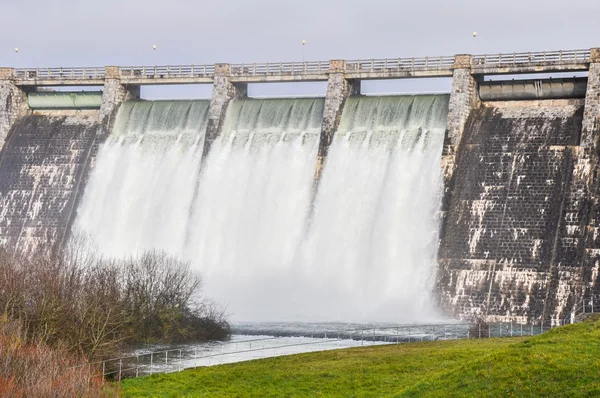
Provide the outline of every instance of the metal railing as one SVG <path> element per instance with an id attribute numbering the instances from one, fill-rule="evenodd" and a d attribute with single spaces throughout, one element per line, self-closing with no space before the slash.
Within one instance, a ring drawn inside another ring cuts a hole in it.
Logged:
<path id="1" fill-rule="evenodd" d="M 231 65 L 231 76 L 258 76 L 281 75 L 293 75 L 324 74 L 328 72 L 329 66 L 329 61 L 313 61 L 309 62 L 288 62 L 241 64 L 235 64 Z"/>
<path id="2" fill-rule="evenodd" d="M 600 313 L 600 294 L 590 294 L 581 299 L 575 304 L 571 313 L 571 322 L 574 322 L 576 317 L 583 314 Z"/>
<path id="3" fill-rule="evenodd" d="M 590 49 L 581 49 L 579 50 L 565 50 L 553 51 L 474 55 L 471 60 L 473 69 L 482 69 L 488 67 L 512 67 L 565 65 L 585 63 L 590 62 Z M 450 71 L 455 61 L 455 56 L 441 56 L 433 57 L 393 58 L 358 60 L 352 60 L 346 61 L 344 71 L 349 73 L 356 72 L 423 71 Z M 288 62 L 237 64 L 231 65 L 231 75 L 244 77 L 261 76 L 298 76 L 314 74 L 325 74 L 329 71 L 330 61 L 309 61 L 305 62 Z M 132 66 L 120 67 L 120 75 L 125 78 L 138 78 L 142 79 L 212 77 L 215 72 L 215 65 L 177 65 L 173 66 Z M 22 79 L 53 79 L 57 80 L 76 79 L 101 79 L 105 77 L 105 67 L 59 67 L 57 68 L 22 68 L 16 69 L 16 77 Z"/>
<path id="4" fill-rule="evenodd" d="M 452 340 L 478 338 L 535 336 L 561 325 L 570 323 L 569 318 L 558 322 L 534 324 L 501 323 L 472 325 L 455 323 L 447 324 L 420 325 L 369 329 L 346 330 L 318 333 L 305 342 L 302 337 L 296 338 L 298 342 L 290 342 L 291 337 L 270 337 L 219 343 L 213 343 L 212 347 L 190 347 L 153 351 L 76 366 L 98 369 L 97 377 L 119 381 L 125 378 L 131 378 L 159 373 L 177 372 L 188 368 L 207 366 L 301 353 L 362 346 L 388 344 L 401 344 L 440 340 Z"/>
<path id="5" fill-rule="evenodd" d="M 476 68 L 479 67 L 506 67 L 515 66 L 538 65 L 567 64 L 573 64 L 589 62 L 590 56 L 590 49 L 582 49 L 580 50 L 562 50 L 556 51 L 534 52 L 513 53 L 503 54 L 494 54 L 474 55 L 472 58 L 472 66 Z"/>
<path id="6" fill-rule="evenodd" d="M 120 67 L 120 76 L 126 78 L 147 78 L 151 79 L 160 78 L 179 78 L 210 77 L 214 76 L 215 69 L 214 65 L 184 65 L 168 66 L 132 66 Z"/>
<path id="7" fill-rule="evenodd" d="M 57 67 L 55 68 L 19 68 L 15 70 L 16 77 L 22 79 L 49 79 L 54 80 L 75 79 L 79 79 L 83 80 L 88 79 L 103 79 L 105 76 L 105 67 Z"/>
<path id="8" fill-rule="evenodd" d="M 370 59 L 372 60 L 356 60 L 346 61 L 346 72 L 372 72 L 395 71 L 405 71 L 450 70 L 454 62 L 454 56 L 442 56 L 438 57 L 400 58 Z"/>

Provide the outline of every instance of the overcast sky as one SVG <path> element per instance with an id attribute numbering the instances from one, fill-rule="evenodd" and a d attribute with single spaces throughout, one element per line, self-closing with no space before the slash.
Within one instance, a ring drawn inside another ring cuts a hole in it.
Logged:
<path id="1" fill-rule="evenodd" d="M 588 48 L 600 45 L 600 1 L 595 0 L 417 0 L 409 2 L 398 0 L 308 0 L 300 1 L 278 0 L 222 0 L 204 1 L 182 0 L 108 0 L 96 1 L 74 0 L 0 0 L 0 49 L 4 66 L 91 66 L 137 64 L 199 64 L 221 62 L 253 62 L 302 60 L 302 40 L 306 39 L 305 60 L 314 60 L 452 55 L 458 53 L 488 53 Z M 303 91 L 321 91 L 321 85 L 308 85 Z M 438 87 L 425 84 L 425 89 Z M 472 31 L 479 32 L 473 39 Z"/>

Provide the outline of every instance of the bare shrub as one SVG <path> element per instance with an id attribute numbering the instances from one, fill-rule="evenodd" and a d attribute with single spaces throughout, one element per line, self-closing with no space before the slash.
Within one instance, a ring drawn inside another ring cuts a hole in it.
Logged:
<path id="1" fill-rule="evenodd" d="M 20 323 L 0 317 L 0 396 L 21 397 L 96 397 L 116 395 L 116 391 L 104 386 L 101 379 L 98 375 L 98 370 L 88 364 L 81 358 L 49 347 L 43 344 L 32 344 L 27 338 L 24 328 Z"/>
<path id="2" fill-rule="evenodd" d="M 486 338 L 490 337 L 490 325 L 486 320 L 484 316 L 479 315 L 472 318 L 469 323 L 469 331 L 468 338 Z"/>
<path id="3" fill-rule="evenodd" d="M 25 255 L 0 249 L 0 316 L 20 322 L 28 340 L 93 359 L 117 355 L 124 345 L 142 342 L 165 343 L 229 338 L 230 328 L 224 316 L 207 301 L 197 299 L 200 295 L 201 281 L 199 276 L 192 272 L 188 264 L 158 252 L 145 253 L 139 257 L 118 261 L 102 258 L 82 240 L 75 239 L 62 250 L 41 250 Z"/>
<path id="4" fill-rule="evenodd" d="M 194 340 L 221 339 L 229 336 L 229 326 L 222 313 L 215 310 L 215 306 L 206 301 L 195 302 L 194 296 L 198 294 L 202 284 L 200 276 L 192 272 L 188 263 L 182 262 L 161 252 L 147 252 L 139 257 L 125 261 L 122 267 L 124 274 L 124 302 L 130 314 L 130 334 L 139 341 L 148 342 L 181 342 Z"/>

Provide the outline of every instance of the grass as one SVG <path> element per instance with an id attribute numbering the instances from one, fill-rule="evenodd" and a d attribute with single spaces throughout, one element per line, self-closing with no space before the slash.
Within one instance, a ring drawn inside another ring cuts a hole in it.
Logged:
<path id="1" fill-rule="evenodd" d="M 401 345 L 366 347 L 280 357 L 212 367 L 194 369 L 172 374 L 164 374 L 127 380 L 122 383 L 122 393 L 128 397 L 146 396 L 169 397 L 267 397 L 272 396 L 295 397 L 422 397 L 461 397 L 465 396 L 486 397 L 516 396 L 521 397 L 583 397 L 600 396 L 600 320 L 581 324 L 565 326 L 535 337 L 427 342 Z"/>

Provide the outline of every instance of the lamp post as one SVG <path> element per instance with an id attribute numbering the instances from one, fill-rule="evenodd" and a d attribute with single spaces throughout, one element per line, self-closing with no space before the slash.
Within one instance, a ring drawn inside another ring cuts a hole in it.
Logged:
<path id="1" fill-rule="evenodd" d="M 15 52 L 15 63 L 16 65 L 14 66 L 18 67 L 19 66 L 18 63 L 18 55 L 17 57 L 19 50 L 18 46 L 17 48 L 16 46 L 14 50 Z"/>
<path id="2" fill-rule="evenodd" d="M 305 48 L 306 40 L 303 39 L 301 42 L 302 44 L 302 59 L 304 63 L 305 60 Z"/>

